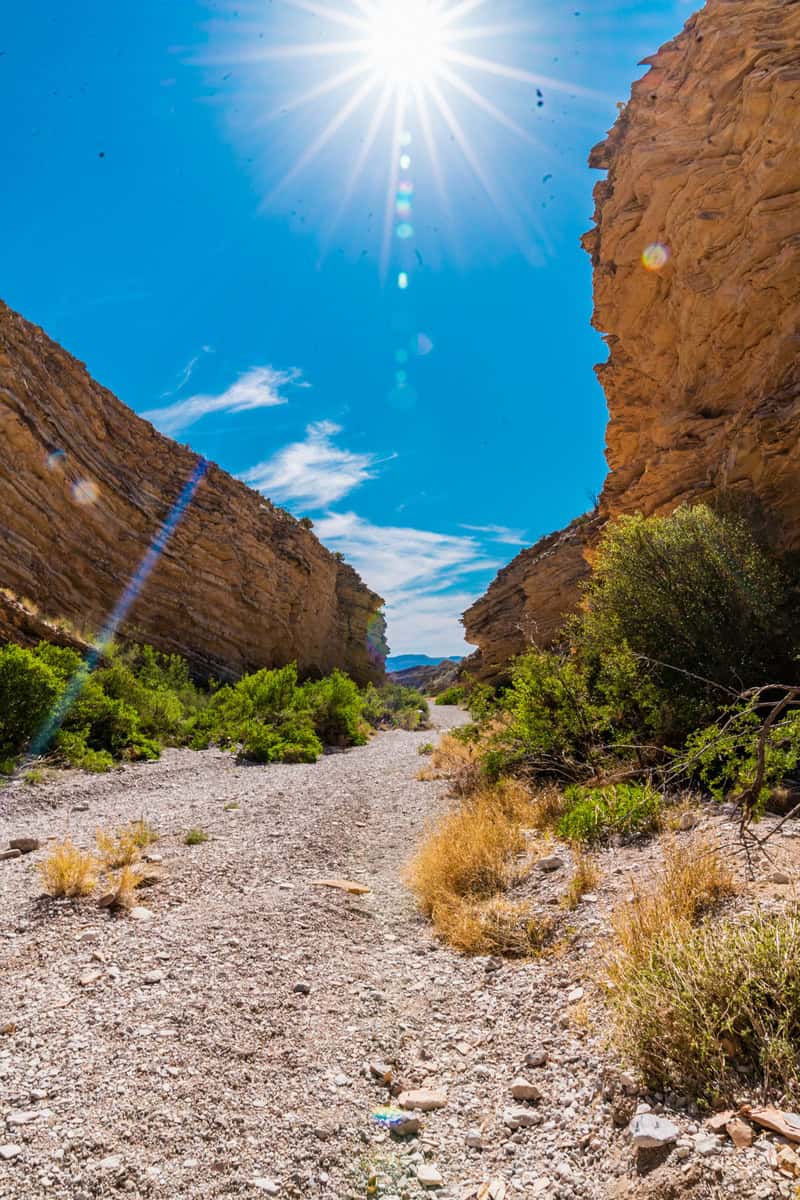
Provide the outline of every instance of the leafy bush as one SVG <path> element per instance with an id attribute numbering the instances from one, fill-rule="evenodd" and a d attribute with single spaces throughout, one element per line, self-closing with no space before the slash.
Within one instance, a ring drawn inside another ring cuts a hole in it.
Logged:
<path id="1" fill-rule="evenodd" d="M 426 698 L 418 690 L 391 683 L 383 685 L 380 689 L 369 683 L 364 691 L 363 704 L 363 714 L 366 721 L 374 728 L 399 728 L 413 730 L 430 728 L 429 712 Z"/>
<path id="2" fill-rule="evenodd" d="M 191 828 L 187 833 L 184 839 L 184 845 L 191 846 L 202 844 L 210 840 L 209 835 L 203 830 L 199 828 Z"/>
<path id="3" fill-rule="evenodd" d="M 10 644 L 0 648 L 0 758 L 17 755 L 33 736 L 54 706 L 61 689 L 59 677 L 49 665 L 27 649 Z"/>
<path id="4" fill-rule="evenodd" d="M 694 776 L 719 801 L 747 785 L 755 778 L 757 749 L 761 723 L 756 713 L 749 708 L 724 712 L 723 719 L 690 735 L 686 743 L 687 761 Z M 761 810 L 768 799 L 771 791 L 793 773 L 800 764 L 800 712 L 794 710 L 770 729 L 766 740 L 764 781 L 756 807 Z"/>
<path id="5" fill-rule="evenodd" d="M 560 836 L 573 842 L 593 844 L 616 834 L 627 836 L 651 831 L 657 828 L 663 802 L 661 794 L 646 783 L 621 783 L 595 787 L 574 785 L 566 789 L 565 796 L 568 806 L 556 825 Z"/>
<path id="6" fill-rule="evenodd" d="M 463 703 L 465 695 L 465 690 L 462 686 L 456 685 L 449 687 L 437 695 L 435 701 L 436 705 L 459 705 Z"/>
<path id="7" fill-rule="evenodd" d="M 348 746 L 364 744 L 367 739 L 367 728 L 363 720 L 363 700 L 357 685 L 349 677 L 339 670 L 335 670 L 322 680 L 305 684 L 302 690 L 302 706 L 308 708 L 316 735 L 326 746 Z"/>
<path id="8" fill-rule="evenodd" d="M 792 643 L 786 623 L 787 587 L 775 562 L 760 547 L 743 519 L 719 515 L 703 504 L 678 509 L 668 517 L 624 516 L 607 529 L 597 549 L 583 614 L 575 628 L 575 642 L 583 654 L 604 655 L 611 647 L 625 644 L 635 653 L 653 661 L 660 690 L 670 695 L 680 710 L 683 697 L 713 704 L 717 699 L 713 684 L 739 690 L 785 676 L 792 660 Z"/>
<path id="9" fill-rule="evenodd" d="M 262 763 L 284 762 L 289 763 L 314 763 L 323 751 L 323 746 L 316 734 L 309 718 L 302 713 L 290 714 L 273 724 L 262 723 L 254 720 L 245 723 L 241 730 L 241 750 L 243 758 Z"/>

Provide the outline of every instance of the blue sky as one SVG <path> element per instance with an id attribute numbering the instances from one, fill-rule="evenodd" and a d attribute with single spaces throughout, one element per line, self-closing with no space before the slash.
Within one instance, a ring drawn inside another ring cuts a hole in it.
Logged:
<path id="1" fill-rule="evenodd" d="M 591 368 L 604 357 L 603 343 L 591 329 L 591 271 L 578 237 L 590 226 L 594 173 L 585 164 L 590 147 L 603 137 L 642 69 L 636 63 L 677 32 L 692 9 L 682 0 L 523 0 L 440 0 L 454 19 L 408 40 L 408 27 L 372 21 L 361 31 L 366 3 L 396 4 L 396 0 L 245 0 L 241 3 L 142 0 L 134 7 L 97 0 L 34 0 L 7 13 L 0 34 L 0 83 L 4 120 L 4 186 L 0 195 L 4 299 L 64 345 L 129 406 L 298 514 L 311 516 L 323 541 L 343 553 L 387 600 L 392 652 L 459 653 L 465 649 L 457 617 L 519 549 L 589 508 L 603 481 L 604 400 Z M 398 110 L 410 70 L 422 101 Z"/>

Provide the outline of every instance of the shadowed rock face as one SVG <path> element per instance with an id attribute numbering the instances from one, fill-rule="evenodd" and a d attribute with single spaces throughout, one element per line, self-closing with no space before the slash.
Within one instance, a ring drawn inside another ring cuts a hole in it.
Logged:
<path id="1" fill-rule="evenodd" d="M 98 630 L 118 600 L 153 538 L 196 466 L 197 456 L 162 435 L 90 378 L 84 367 L 34 326 L 0 303 L 0 585 L 32 600 L 47 615 L 67 619 L 80 629 Z M 297 661 L 301 673 L 327 672 L 340 666 L 361 682 L 383 678 L 383 661 L 369 648 L 382 640 L 381 599 L 295 519 L 212 464 L 122 628 L 122 634 L 186 656 L 197 675 L 230 678 L 249 670 Z M 0 604 L 0 638 L 20 636 L 22 625 Z"/>
<path id="2" fill-rule="evenodd" d="M 754 494 L 766 512 L 776 545 L 788 550 L 800 549 L 800 162 L 797 133 L 800 98 L 800 5 L 792 0 L 710 0 L 677 37 L 647 61 L 651 71 L 633 86 L 631 99 L 605 141 L 593 150 L 589 164 L 609 173 L 595 188 L 595 228 L 582 240 L 594 263 L 595 327 L 604 333 L 611 357 L 597 370 L 608 402 L 607 460 L 610 468 L 596 520 L 546 539 L 516 558 L 465 616 L 467 639 L 478 644 L 483 673 L 525 647 L 518 627 L 534 628 L 545 645 L 561 625 L 561 614 L 575 609 L 581 576 L 579 544 L 591 547 L 605 521 L 627 512 L 667 513 L 680 504 L 729 491 Z M 667 246 L 671 257 L 660 271 L 647 271 L 641 253 L 654 242 Z"/>

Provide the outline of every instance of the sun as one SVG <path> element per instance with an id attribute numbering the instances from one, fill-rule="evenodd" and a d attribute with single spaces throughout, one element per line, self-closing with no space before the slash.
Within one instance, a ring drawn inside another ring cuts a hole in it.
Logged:
<path id="1" fill-rule="evenodd" d="M 384 0 L 378 6 L 367 11 L 363 54 L 371 68 L 396 87 L 411 87 L 426 86 L 433 82 L 444 65 L 448 49 L 445 23 L 440 10 L 431 0 Z"/>

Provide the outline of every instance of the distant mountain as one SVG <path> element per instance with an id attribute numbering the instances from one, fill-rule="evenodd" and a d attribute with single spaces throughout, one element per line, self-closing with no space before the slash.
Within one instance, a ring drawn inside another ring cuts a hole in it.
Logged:
<path id="1" fill-rule="evenodd" d="M 402 671 L 413 667 L 426 666 L 433 666 L 445 661 L 458 662 L 462 661 L 463 656 L 445 656 L 438 658 L 422 654 L 418 655 L 407 654 L 403 655 L 391 656 L 386 659 L 386 671 L 391 672 Z"/>

